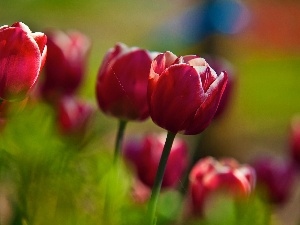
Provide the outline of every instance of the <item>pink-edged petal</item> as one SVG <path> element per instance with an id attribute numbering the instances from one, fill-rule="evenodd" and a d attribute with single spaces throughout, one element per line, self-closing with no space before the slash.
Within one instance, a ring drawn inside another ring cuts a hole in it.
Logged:
<path id="1" fill-rule="evenodd" d="M 13 24 L 12 23 L 11 27 L 16 27 L 21 29 L 25 32 L 29 34 L 31 34 L 31 31 L 29 27 L 25 24 L 21 22 L 17 22 Z"/>
<path id="2" fill-rule="evenodd" d="M 184 129 L 190 122 L 199 106 L 204 99 L 202 99 L 203 94 L 200 85 L 198 73 L 194 68 L 185 64 L 177 64 L 170 67 L 163 72 L 159 78 L 154 88 L 150 101 L 151 116 L 154 122 L 160 126 L 172 132 L 178 132 Z"/>
<path id="3" fill-rule="evenodd" d="M 217 75 L 214 70 L 212 70 L 208 65 L 205 70 L 201 73 L 200 74 L 201 81 L 204 92 L 208 92 L 207 91 L 213 82 L 217 79 Z"/>
<path id="4" fill-rule="evenodd" d="M 178 64 L 182 63 L 189 64 L 191 66 L 205 66 L 206 64 L 206 63 L 205 59 L 201 58 L 196 55 L 185 55 L 187 56 L 182 56 L 177 58 L 177 59 L 174 63 L 174 64 Z"/>
<path id="5" fill-rule="evenodd" d="M 177 56 L 171 52 L 169 51 L 167 51 L 167 52 L 159 54 L 153 61 L 151 67 L 156 74 L 160 75 L 163 71 L 174 63 L 177 58 Z"/>
<path id="6" fill-rule="evenodd" d="M 223 92 L 226 86 L 227 80 L 227 74 L 223 71 L 220 76 L 213 82 L 209 88 L 206 93 L 207 98 L 205 100 L 200 106 L 197 111 L 192 121 L 187 127 L 187 128 L 184 132 L 184 134 L 192 135 L 193 134 L 197 134 L 203 131 L 210 123 L 216 111 L 220 101 Z"/>
<path id="7" fill-rule="evenodd" d="M 36 80 L 40 69 L 41 61 L 41 56 L 39 48 L 37 44 L 30 34 L 27 33 L 23 30 L 17 27 L 13 27 L 4 29 L 0 33 L 0 85 L 1 83 L 0 92 L 0 98 L 12 101 L 24 98 L 29 89 L 32 87 Z"/>

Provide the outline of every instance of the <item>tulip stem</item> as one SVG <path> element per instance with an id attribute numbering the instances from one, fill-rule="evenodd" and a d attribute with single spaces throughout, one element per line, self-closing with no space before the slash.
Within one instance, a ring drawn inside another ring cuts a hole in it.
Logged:
<path id="1" fill-rule="evenodd" d="M 127 121 L 121 120 L 119 122 L 118 132 L 116 138 L 115 148 L 114 153 L 113 164 L 116 164 L 119 158 L 120 153 L 121 149 L 122 141 L 123 141 L 124 133 L 126 127 Z"/>
<path id="2" fill-rule="evenodd" d="M 0 101 L 0 106 L 2 104 L 3 100 L 1 98 Z"/>
<path id="3" fill-rule="evenodd" d="M 167 136 L 163 150 L 158 167 L 158 168 L 153 186 L 151 196 L 148 205 L 148 215 L 150 219 L 150 225 L 155 225 L 156 223 L 156 215 L 155 217 L 159 193 L 160 191 L 167 162 L 176 134 L 169 131 L 168 132 Z"/>
<path id="4" fill-rule="evenodd" d="M 112 190 L 111 185 L 115 185 L 116 180 L 117 180 L 116 176 L 118 176 L 118 161 L 120 156 L 122 141 L 123 141 L 124 133 L 126 127 L 127 121 L 121 120 L 119 120 L 119 125 L 117 134 L 116 139 L 114 153 L 112 165 L 110 172 L 109 170 L 108 178 L 106 186 L 106 192 L 104 201 L 103 218 L 103 222 L 104 220 L 106 224 L 111 224 L 112 222 L 112 200 L 111 198 L 112 194 Z"/>

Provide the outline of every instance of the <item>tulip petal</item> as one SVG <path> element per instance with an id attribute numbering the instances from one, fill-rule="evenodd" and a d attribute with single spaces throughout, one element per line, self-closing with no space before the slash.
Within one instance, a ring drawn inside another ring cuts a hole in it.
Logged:
<path id="1" fill-rule="evenodd" d="M 177 58 L 178 57 L 171 52 L 167 51 L 167 52 L 159 54 L 153 61 L 151 67 L 156 74 L 161 74 L 165 69 L 173 64 Z"/>
<path id="2" fill-rule="evenodd" d="M 210 86 L 206 93 L 206 97 L 205 101 L 201 104 L 196 113 L 192 121 L 187 127 L 187 128 L 184 132 L 184 134 L 188 134 L 189 135 L 193 134 L 197 134 L 203 131 L 210 123 L 216 111 L 220 101 L 223 92 L 226 86 L 227 80 L 227 75 L 224 71 Z"/>
<path id="3" fill-rule="evenodd" d="M 190 122 L 200 105 L 204 99 L 202 98 L 203 94 L 201 87 L 200 88 L 199 76 L 196 70 L 192 67 L 185 64 L 178 64 L 168 67 L 160 76 L 154 88 L 150 101 L 151 116 L 154 122 L 166 129 L 173 132 L 178 132 L 184 129 Z"/>
<path id="4" fill-rule="evenodd" d="M 0 98 L 10 100 L 10 101 L 24 98 L 29 89 L 32 87 L 36 80 L 40 69 L 41 61 L 41 54 L 38 46 L 34 39 L 28 33 L 21 29 L 17 27 L 13 27 L 9 28 L 4 28 L 0 33 Z"/>
<path id="5" fill-rule="evenodd" d="M 32 33 L 32 36 L 38 45 L 41 55 L 41 66 L 40 71 L 43 67 L 46 59 L 47 49 L 47 37 L 44 33 L 38 32 L 34 32 L 36 33 Z"/>

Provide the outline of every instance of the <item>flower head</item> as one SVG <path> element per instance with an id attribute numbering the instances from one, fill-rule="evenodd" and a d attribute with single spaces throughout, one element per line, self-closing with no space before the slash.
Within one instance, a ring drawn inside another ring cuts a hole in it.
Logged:
<path id="1" fill-rule="evenodd" d="M 257 158 L 252 164 L 256 172 L 257 176 L 257 182 L 259 186 L 263 189 L 265 196 L 266 194 L 267 201 L 280 205 L 286 202 L 290 196 L 295 178 L 295 169 L 293 165 L 288 161 L 281 159 L 273 157 L 267 156 L 262 156 L 264 157 Z"/>
<path id="2" fill-rule="evenodd" d="M 47 33 L 48 39 L 48 53 L 47 60 L 45 64 L 45 72 L 43 81 L 41 85 L 41 93 L 44 98 L 50 101 L 55 101 L 64 96 L 73 94 L 77 91 L 83 80 L 86 67 L 87 57 L 91 44 L 89 39 L 83 34 L 77 31 L 71 31 L 66 33 L 58 30 L 54 30 Z"/>
<path id="3" fill-rule="evenodd" d="M 145 50 L 135 47 L 130 48 L 123 44 L 119 43 L 116 46 L 108 51 L 103 61 L 98 74 L 96 90 L 97 97 L 100 108 L 105 113 L 124 120 L 145 120 L 149 115 L 147 100 L 147 86 L 151 62 L 154 53 L 151 53 Z"/>
<path id="4" fill-rule="evenodd" d="M 227 75 L 224 71 L 218 76 L 203 58 L 198 57 L 194 55 L 190 55 L 179 57 L 170 52 L 165 52 L 158 56 L 152 61 L 148 87 L 148 99 L 150 111 L 150 115 L 153 121 L 158 125 L 174 133 L 181 132 L 184 134 L 196 134 L 202 132 L 210 123 L 216 111 L 227 82 Z"/>
<path id="5" fill-rule="evenodd" d="M 127 140 L 124 145 L 123 148 L 124 155 L 127 160 L 133 164 L 138 176 L 141 181 L 149 187 L 152 187 L 154 182 L 160 159 L 164 145 L 165 138 L 164 135 L 147 135 L 141 139 L 135 139 Z M 182 139 L 176 138 L 173 145 L 168 159 L 164 176 L 162 183 L 162 188 L 171 187 L 175 187 L 178 183 L 184 172 L 187 166 L 188 155 L 188 151 L 186 143 Z"/>
<path id="6" fill-rule="evenodd" d="M 203 216 L 207 202 L 213 194 L 221 191 L 222 192 L 231 196 L 236 199 L 242 199 L 248 196 L 253 190 L 255 183 L 255 174 L 254 170 L 250 166 L 244 165 L 240 165 L 236 160 L 228 158 L 222 159 L 218 161 L 211 157 L 207 157 L 198 161 L 192 169 L 189 176 L 190 187 L 190 191 L 192 202 L 192 207 L 194 214 L 201 215 Z"/>
<path id="7" fill-rule="evenodd" d="M 83 134 L 89 121 L 91 118 L 94 111 L 93 107 L 87 102 L 76 99 L 73 97 L 64 97 L 59 101 L 58 108 L 58 123 L 61 133 L 65 134 L 74 135 L 78 135 Z"/>
<path id="8" fill-rule="evenodd" d="M 25 98 L 28 92 L 36 82 L 37 79 L 46 59 L 47 49 L 46 43 L 47 39 L 46 35 L 40 32 L 32 33 L 28 26 L 21 22 L 17 22 L 10 26 L 7 25 L 0 27 L 0 100 L 13 101 L 20 100 Z"/>

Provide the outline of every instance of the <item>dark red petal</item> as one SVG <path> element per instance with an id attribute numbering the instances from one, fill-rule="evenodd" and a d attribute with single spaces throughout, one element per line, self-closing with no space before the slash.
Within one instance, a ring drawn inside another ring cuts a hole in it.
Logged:
<path id="1" fill-rule="evenodd" d="M 151 116 L 154 122 L 160 126 L 172 132 L 178 132 L 185 129 L 195 114 L 198 107 L 203 101 L 199 78 L 197 71 L 192 67 L 185 64 L 178 64 L 170 67 L 162 73 L 155 85 L 150 101 L 150 106 Z"/>
<path id="2" fill-rule="evenodd" d="M 110 67 L 104 71 L 100 70 L 97 83 L 97 94 L 100 107 L 105 112 L 124 119 L 137 119 L 142 120 L 148 118 L 147 89 L 151 60 L 149 53 L 144 50 L 135 50 L 119 57 L 112 63 L 108 62 Z"/>
<path id="3" fill-rule="evenodd" d="M 0 98 L 7 100 L 15 100 L 24 98 L 29 89 L 33 86 L 38 76 L 40 70 L 41 60 L 41 55 L 37 44 L 34 40 L 30 35 L 19 28 L 11 27 L 13 28 L 7 28 L 0 31 Z"/>
<path id="4" fill-rule="evenodd" d="M 98 73 L 98 76 L 103 76 L 101 75 L 107 72 L 107 71 L 111 66 L 117 58 L 121 53 L 128 50 L 128 48 L 125 44 L 119 43 L 117 44 L 116 44 L 114 48 L 109 49 L 107 53 L 105 55 L 103 60 L 102 61 L 102 65 L 101 63 L 100 69 Z"/>
<path id="5" fill-rule="evenodd" d="M 223 92 L 226 86 L 227 80 L 227 75 L 226 73 L 222 73 L 213 83 L 208 90 L 206 94 L 207 98 L 205 100 L 200 106 L 197 111 L 194 117 L 191 121 L 192 121 L 188 126 L 184 133 L 189 135 L 193 134 L 197 134 L 203 131 L 210 123 L 216 111 L 220 101 Z"/>

